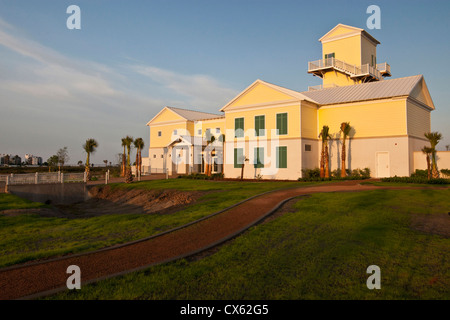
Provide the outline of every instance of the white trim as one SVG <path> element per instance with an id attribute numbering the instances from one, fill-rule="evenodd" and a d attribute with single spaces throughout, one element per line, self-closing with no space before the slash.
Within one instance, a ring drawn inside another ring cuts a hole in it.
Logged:
<path id="1" fill-rule="evenodd" d="M 181 120 L 178 120 L 174 121 L 168 121 L 155 124 L 149 125 L 149 127 L 155 128 L 157 127 L 170 125 L 179 124 L 185 124 L 187 123 L 187 119 L 186 121 Z"/>
<path id="2" fill-rule="evenodd" d="M 233 108 L 232 110 L 224 112 L 227 114 L 236 113 L 240 113 L 244 111 L 249 111 L 258 110 L 269 109 L 287 107 L 300 107 L 301 103 L 298 102 L 300 101 L 294 101 L 287 103 L 288 102 L 276 103 L 267 103 L 259 105 L 251 105 L 243 107 L 235 108 L 237 109 Z"/>
<path id="3" fill-rule="evenodd" d="M 342 107 L 355 106 L 365 105 L 370 104 L 374 104 L 384 102 L 393 102 L 397 100 L 407 100 L 408 96 L 404 95 L 406 96 L 402 96 L 391 98 L 384 98 L 367 100 L 361 101 L 349 102 L 330 104 L 319 106 L 318 110 L 319 109 L 329 109 Z"/>
<path id="4" fill-rule="evenodd" d="M 186 120 L 187 120 L 187 119 L 183 117 L 174 111 L 169 108 L 171 107 L 165 106 L 161 111 L 156 114 L 158 115 L 156 115 L 145 125 L 149 126 L 151 123 L 153 121 L 166 110 L 170 110 L 172 112 L 176 115 Z M 176 120 L 179 121 L 183 121 L 181 120 Z"/>
<path id="5" fill-rule="evenodd" d="M 226 109 L 241 97 L 245 95 L 248 92 L 255 86 L 258 84 L 261 84 L 266 86 L 274 90 L 289 96 L 293 98 L 294 99 L 289 100 L 285 100 L 276 102 L 276 103 L 280 102 L 289 101 L 300 101 L 305 100 L 315 102 L 315 101 L 299 92 L 285 88 L 257 79 L 256 81 L 252 83 L 252 84 L 239 94 L 227 104 L 225 106 L 220 109 L 220 111 L 225 112 L 225 108 Z"/>

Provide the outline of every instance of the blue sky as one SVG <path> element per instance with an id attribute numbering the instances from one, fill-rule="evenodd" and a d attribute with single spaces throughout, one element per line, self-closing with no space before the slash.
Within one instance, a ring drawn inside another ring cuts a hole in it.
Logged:
<path id="1" fill-rule="evenodd" d="M 0 153 L 24 154 L 29 153 L 42 156 L 45 160 L 60 148 L 68 146 L 71 164 L 86 159 L 81 146 L 86 139 L 93 137 L 99 142 L 99 147 L 93 158 L 94 163 L 102 163 L 104 159 L 114 162 L 117 153 L 121 152 L 121 138 L 127 135 L 144 138 L 147 148 L 149 143 L 148 121 L 165 105 L 215 113 L 231 99 L 258 78 L 293 90 L 304 91 L 311 85 L 321 84 L 320 80 L 307 73 L 307 62 L 321 58 L 321 46 L 318 39 L 340 22 L 365 29 L 381 42 L 377 51 L 377 62 L 389 62 L 394 78 L 423 74 L 437 109 L 432 114 L 432 130 L 441 132 L 445 138 L 438 146 L 442 151 L 450 142 L 450 94 L 448 77 L 450 69 L 446 55 L 450 53 L 449 1 L 359 1 L 189 0 L 180 1 L 56 0 L 24 1 L 0 0 Z M 81 30 L 66 29 L 67 7 L 73 3 L 81 8 Z M 373 3 L 381 8 L 381 30 L 367 30 L 367 7 Z"/>

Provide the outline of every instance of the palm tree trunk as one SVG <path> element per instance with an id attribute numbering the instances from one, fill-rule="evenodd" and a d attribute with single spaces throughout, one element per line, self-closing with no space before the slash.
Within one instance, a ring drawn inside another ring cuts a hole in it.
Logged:
<path id="1" fill-rule="evenodd" d="M 141 149 L 138 150 L 139 158 L 139 175 L 141 175 L 142 169 L 141 171 L 142 167 L 142 162 Z"/>
<path id="2" fill-rule="evenodd" d="M 328 146 L 328 142 L 325 146 L 325 169 L 324 167 L 325 173 L 325 178 L 329 178 L 329 161 Z"/>
<path id="3" fill-rule="evenodd" d="M 345 136 L 344 139 L 342 147 L 342 155 L 341 160 L 342 158 L 341 165 L 341 177 L 344 178 L 346 177 L 346 157 L 345 140 Z"/>
<path id="4" fill-rule="evenodd" d="M 431 167 L 430 158 L 429 154 L 426 154 L 427 166 L 427 175 L 429 181 L 431 178 Z"/>
<path id="5" fill-rule="evenodd" d="M 325 174 L 324 172 L 325 158 L 324 144 L 322 144 L 322 149 L 320 163 L 320 177 L 323 178 L 324 178 Z"/>
<path id="6" fill-rule="evenodd" d="M 135 164 L 136 172 L 136 177 L 138 177 L 139 173 L 139 152 L 137 152 L 136 155 L 136 160 Z"/>
<path id="7" fill-rule="evenodd" d="M 90 154 L 88 151 L 87 156 L 85 168 L 86 176 L 87 181 L 90 181 L 91 180 L 90 165 Z"/>
<path id="8" fill-rule="evenodd" d="M 125 169 L 126 157 L 125 152 L 125 148 L 124 146 L 124 151 L 122 155 L 122 161 L 121 176 L 124 177 L 125 175 Z"/>
<path id="9" fill-rule="evenodd" d="M 243 180 L 244 168 L 244 163 L 242 163 L 241 172 L 241 180 Z"/>
<path id="10" fill-rule="evenodd" d="M 439 171 L 437 170 L 436 159 L 436 152 L 435 150 L 432 154 L 432 178 L 434 179 L 438 179 L 439 177 Z"/>

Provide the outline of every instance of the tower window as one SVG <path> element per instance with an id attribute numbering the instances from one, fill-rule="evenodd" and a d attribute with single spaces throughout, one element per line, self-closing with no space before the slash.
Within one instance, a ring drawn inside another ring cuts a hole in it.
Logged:
<path id="1" fill-rule="evenodd" d="M 334 58 L 335 58 L 335 53 L 333 52 L 334 53 L 325 54 L 325 59 Z"/>

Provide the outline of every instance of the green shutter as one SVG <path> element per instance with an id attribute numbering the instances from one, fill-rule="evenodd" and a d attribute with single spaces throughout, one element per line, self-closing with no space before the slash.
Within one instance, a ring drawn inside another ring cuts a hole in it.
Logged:
<path id="1" fill-rule="evenodd" d="M 265 136 L 265 116 L 255 116 L 255 136 Z"/>
<path id="2" fill-rule="evenodd" d="M 244 135 L 244 118 L 235 118 L 235 137 L 243 137 Z M 240 129 L 242 130 L 239 130 Z"/>
<path id="3" fill-rule="evenodd" d="M 287 168 L 287 148 L 286 146 L 276 147 L 277 158 L 276 160 L 277 168 Z"/>
<path id="4" fill-rule="evenodd" d="M 281 114 L 277 114 L 277 126 L 278 134 L 281 135 L 285 135 L 288 133 L 287 126 L 287 113 L 283 113 Z"/>

